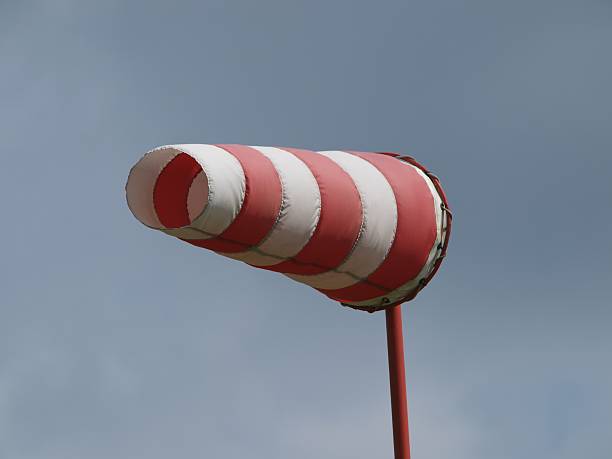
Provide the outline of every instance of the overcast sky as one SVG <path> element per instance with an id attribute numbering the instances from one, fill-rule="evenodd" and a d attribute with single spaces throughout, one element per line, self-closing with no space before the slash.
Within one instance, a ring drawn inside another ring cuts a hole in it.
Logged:
<path id="1" fill-rule="evenodd" d="M 404 306 L 410 429 L 415 459 L 610 459 L 612 449 L 612 2 L 604 0 L 434 1 L 293 1 L 289 0 L 162 2 L 0 0 L 0 235 L 0 459 L 332 458 L 361 459 L 393 457 L 383 314 L 367 314 L 340 307 L 308 287 L 188 245 L 138 224 L 126 206 L 123 187 L 130 167 L 149 148 L 168 143 L 229 143 L 398 152 L 413 155 L 441 178 L 456 216 L 448 256 L 438 275 L 415 301 Z"/>

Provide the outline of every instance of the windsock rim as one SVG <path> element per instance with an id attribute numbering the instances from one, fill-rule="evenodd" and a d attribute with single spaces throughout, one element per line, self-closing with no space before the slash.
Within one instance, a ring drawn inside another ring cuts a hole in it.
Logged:
<path id="1" fill-rule="evenodd" d="M 157 147 L 146 152 L 131 168 L 125 186 L 126 201 L 129 209 L 139 222 L 151 229 L 160 230 L 178 230 L 189 227 L 193 222 L 202 216 L 208 207 L 211 197 L 210 183 L 206 177 L 206 171 L 204 166 L 195 155 L 189 152 L 187 148 L 182 148 L 178 145 L 168 145 Z M 201 209 L 194 214 L 189 216 L 190 222 L 182 226 L 167 226 L 162 224 L 156 211 L 153 199 L 154 190 L 160 173 L 180 154 L 186 154 L 201 167 L 203 176 L 206 180 L 207 191 L 205 201 L 200 204 Z M 162 158 L 154 158 L 157 153 L 166 153 Z M 146 189 L 142 190 L 142 184 L 138 180 L 146 181 Z M 150 169 L 142 171 L 143 167 Z M 142 174 L 138 178 L 137 174 Z"/>

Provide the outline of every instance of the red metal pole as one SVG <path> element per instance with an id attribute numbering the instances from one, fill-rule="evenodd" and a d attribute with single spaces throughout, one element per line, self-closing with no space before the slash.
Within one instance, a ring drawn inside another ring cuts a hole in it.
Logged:
<path id="1" fill-rule="evenodd" d="M 386 323 L 389 369 L 393 432 L 395 459 L 410 459 L 410 454 L 406 388 L 404 354 L 404 349 L 402 327 L 401 304 L 396 306 L 386 309 Z"/>

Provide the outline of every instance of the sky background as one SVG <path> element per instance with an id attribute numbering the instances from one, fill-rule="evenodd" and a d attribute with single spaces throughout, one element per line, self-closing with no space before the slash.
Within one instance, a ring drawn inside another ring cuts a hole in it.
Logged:
<path id="1" fill-rule="evenodd" d="M 344 309 L 308 287 L 188 245 L 139 225 L 125 204 L 124 186 L 130 167 L 151 147 L 173 143 L 229 143 L 398 152 L 413 155 L 441 178 L 455 216 L 448 257 L 433 282 L 404 309 L 410 429 L 415 459 L 611 458 L 612 454 L 612 41 L 612 3 L 606 0 L 430 1 L 106 1 L 0 1 L 0 291 L 0 459 L 331 458 L 392 458 L 392 446 L 384 316 Z"/>

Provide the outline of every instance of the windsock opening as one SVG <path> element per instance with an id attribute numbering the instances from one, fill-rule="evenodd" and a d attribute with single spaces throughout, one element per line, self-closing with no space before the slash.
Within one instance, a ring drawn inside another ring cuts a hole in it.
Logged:
<path id="1" fill-rule="evenodd" d="M 147 226 L 157 229 L 172 229 L 184 227 L 189 225 L 205 210 L 208 200 L 208 179 L 200 164 L 190 155 L 174 148 L 162 147 L 151 152 L 144 156 L 131 170 L 126 187 L 127 200 L 130 209 L 137 219 Z"/>

